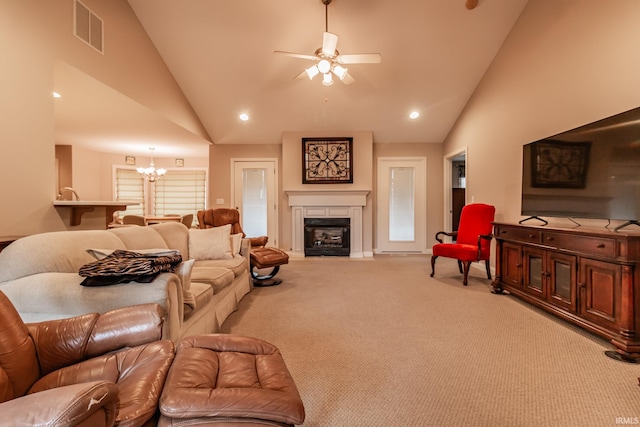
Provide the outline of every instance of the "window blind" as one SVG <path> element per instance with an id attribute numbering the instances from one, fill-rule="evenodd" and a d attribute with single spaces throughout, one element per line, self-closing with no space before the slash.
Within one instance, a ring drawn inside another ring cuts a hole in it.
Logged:
<path id="1" fill-rule="evenodd" d="M 125 211 L 119 215 L 144 215 L 144 180 L 138 172 L 134 169 L 116 168 L 115 179 L 115 201 L 135 201 L 140 204 L 136 206 L 128 206 L 126 211 Z"/>
<path id="2" fill-rule="evenodd" d="M 171 214 L 176 214 L 181 215 L 192 214 L 196 216 L 198 210 L 205 210 L 206 178 L 206 169 L 193 169 L 191 170 L 169 170 L 162 178 L 155 182 L 154 199 L 154 214 L 160 216 Z"/>

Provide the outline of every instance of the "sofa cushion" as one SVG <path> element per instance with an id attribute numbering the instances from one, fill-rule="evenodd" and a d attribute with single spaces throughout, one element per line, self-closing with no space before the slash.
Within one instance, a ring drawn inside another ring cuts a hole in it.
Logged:
<path id="1" fill-rule="evenodd" d="M 214 294 L 213 289 L 209 284 L 194 282 L 192 285 L 190 292 L 193 296 L 194 306 L 190 306 L 185 303 L 184 308 L 184 321 L 188 320 L 196 311 L 202 307 L 206 307 L 206 306 L 213 297 Z"/>
<path id="2" fill-rule="evenodd" d="M 159 248 L 168 248 L 167 244 L 161 235 L 153 227 L 140 226 L 135 227 L 123 227 L 110 229 L 107 231 L 118 236 L 125 245 L 128 250 L 154 249 Z M 93 247 L 101 247 L 99 246 L 90 246 Z"/>
<path id="3" fill-rule="evenodd" d="M 238 255 L 231 259 L 219 260 L 202 260 L 196 261 L 195 265 L 199 268 L 200 267 L 219 267 L 228 269 L 232 271 L 237 278 L 247 271 L 248 267 L 248 259 L 242 256 Z"/>
<path id="4" fill-rule="evenodd" d="M 218 293 L 221 290 L 232 283 L 235 277 L 234 273 L 229 269 L 221 267 L 204 267 L 196 265 L 193 269 L 191 279 L 193 284 L 196 282 L 207 284 L 212 287 L 214 294 Z"/>
<path id="5" fill-rule="evenodd" d="M 183 295 L 183 302 L 185 306 L 185 310 L 189 307 L 194 311 L 197 307 L 197 299 L 191 289 L 191 277 L 194 264 L 196 260 L 188 260 L 183 262 L 175 268 L 175 273 L 179 276 L 182 287 Z"/>
<path id="6" fill-rule="evenodd" d="M 125 300 L 127 306 L 145 303 L 157 303 L 165 310 L 169 310 L 168 303 L 169 293 L 168 288 L 172 282 L 177 284 L 178 280 L 177 275 L 170 273 L 162 273 L 153 282 L 144 284 L 132 282 L 105 287 L 88 288 L 80 286 L 83 278 L 76 273 L 65 273 L 47 272 L 20 278 L 2 285 L 2 290 L 10 299 L 18 309 L 25 322 L 32 322 L 74 316 L 92 312 L 104 312 L 122 307 Z"/>
<path id="7" fill-rule="evenodd" d="M 241 246 L 243 235 L 242 233 L 238 233 L 234 234 L 231 234 L 230 238 L 231 242 L 231 248 L 232 256 L 236 257 L 235 256 L 240 254 Z"/>
<path id="8" fill-rule="evenodd" d="M 126 249 L 122 241 L 114 234 L 106 230 L 81 230 L 77 231 L 61 231 L 36 234 L 19 239 L 0 252 L 0 283 L 39 273 L 52 272 L 77 273 L 80 267 L 94 260 L 85 250 L 98 247 L 108 249 Z"/>
<path id="9" fill-rule="evenodd" d="M 224 226 L 205 229 L 189 229 L 189 257 L 197 260 L 216 259 L 232 259 L 230 235 L 231 225 Z"/>
<path id="10" fill-rule="evenodd" d="M 146 227 L 154 230 L 159 233 L 165 242 L 168 248 L 179 250 L 185 260 L 190 258 L 188 240 L 189 242 L 189 237 L 188 228 L 183 224 L 176 222 L 167 222 L 156 224 Z"/>

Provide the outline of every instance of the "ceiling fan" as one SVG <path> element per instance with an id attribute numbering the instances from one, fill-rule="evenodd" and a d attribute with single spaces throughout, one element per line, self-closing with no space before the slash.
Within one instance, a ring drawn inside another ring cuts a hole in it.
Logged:
<path id="1" fill-rule="evenodd" d="M 333 0 L 321 0 L 325 7 L 325 29 L 322 46 L 315 51 L 313 55 L 303 54 L 281 51 L 273 51 L 277 54 L 281 54 L 297 58 L 316 61 L 316 64 L 306 69 L 296 77 L 297 79 L 307 77 L 311 80 L 317 75 L 322 74 L 323 84 L 328 86 L 333 84 L 333 75 L 346 84 L 352 84 L 355 80 L 349 75 L 348 70 L 344 65 L 350 64 L 371 63 L 379 63 L 382 56 L 378 53 L 340 54 L 336 48 L 338 40 L 338 35 L 328 32 L 328 6 Z"/>

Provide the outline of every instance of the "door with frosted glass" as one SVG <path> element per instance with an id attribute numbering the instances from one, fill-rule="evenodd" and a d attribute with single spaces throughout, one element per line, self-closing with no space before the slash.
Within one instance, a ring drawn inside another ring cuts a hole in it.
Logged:
<path id="1" fill-rule="evenodd" d="M 239 210 L 241 224 L 247 237 L 268 236 L 268 245 L 277 247 L 277 206 L 275 182 L 275 161 L 237 161 L 233 161 L 234 167 L 233 192 L 234 196 L 233 205 Z"/>
<path id="2" fill-rule="evenodd" d="M 377 180 L 378 187 L 377 204 L 377 252 L 425 252 L 426 208 L 426 158 L 379 158 Z"/>

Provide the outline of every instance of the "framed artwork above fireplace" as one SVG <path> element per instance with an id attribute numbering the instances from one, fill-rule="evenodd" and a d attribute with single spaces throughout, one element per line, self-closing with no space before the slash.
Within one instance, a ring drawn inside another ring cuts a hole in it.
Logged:
<path id="1" fill-rule="evenodd" d="M 322 184 L 353 183 L 353 156 L 352 152 L 353 138 L 349 137 L 339 137 L 337 138 L 302 138 L 302 152 L 303 156 L 302 163 L 302 184 Z"/>

